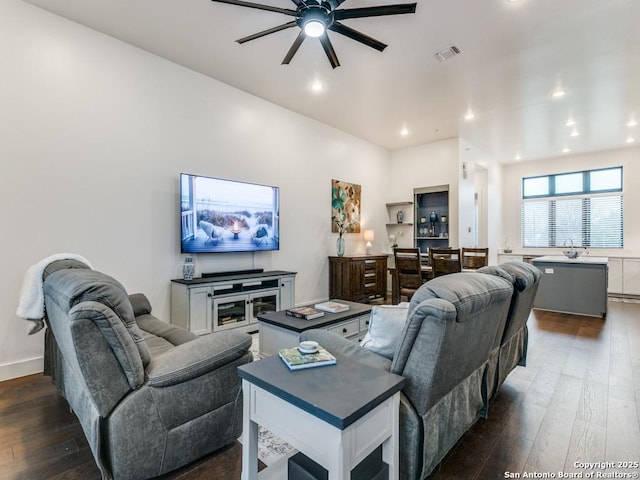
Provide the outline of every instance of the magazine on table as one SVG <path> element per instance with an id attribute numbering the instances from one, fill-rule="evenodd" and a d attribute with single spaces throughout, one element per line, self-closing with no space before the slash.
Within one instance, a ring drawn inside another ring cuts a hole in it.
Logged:
<path id="1" fill-rule="evenodd" d="M 336 364 L 336 358 L 320 345 L 315 353 L 302 353 L 298 347 L 279 349 L 279 355 L 290 370 L 294 370 L 331 365 Z"/>
<path id="2" fill-rule="evenodd" d="M 324 316 L 324 312 L 320 310 L 316 309 L 312 307 L 294 307 L 285 311 L 286 315 L 292 316 L 298 318 L 309 320 L 320 317 Z"/>
<path id="3" fill-rule="evenodd" d="M 332 313 L 338 313 L 350 310 L 348 305 L 333 301 L 328 301 L 321 303 L 315 305 L 315 308 L 321 310 L 326 311 Z"/>

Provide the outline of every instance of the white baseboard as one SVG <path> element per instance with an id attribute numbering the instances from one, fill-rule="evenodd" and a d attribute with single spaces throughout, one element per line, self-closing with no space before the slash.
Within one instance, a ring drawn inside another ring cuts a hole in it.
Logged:
<path id="1" fill-rule="evenodd" d="M 41 356 L 23 361 L 0 365 L 0 381 L 3 381 L 29 375 L 43 372 L 44 364 L 44 357 Z"/>

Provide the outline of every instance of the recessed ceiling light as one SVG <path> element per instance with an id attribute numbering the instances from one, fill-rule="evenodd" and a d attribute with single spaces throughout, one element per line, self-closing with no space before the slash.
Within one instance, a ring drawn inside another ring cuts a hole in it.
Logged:
<path id="1" fill-rule="evenodd" d="M 630 136 L 626 139 L 626 143 L 634 143 L 635 141 L 635 139 L 631 136 Z"/>
<path id="2" fill-rule="evenodd" d="M 579 136 L 579 133 L 576 128 L 573 128 L 572 132 L 571 132 L 570 136 L 573 137 Z"/>
<path id="3" fill-rule="evenodd" d="M 514 158 L 514 160 L 519 161 L 522 159 L 521 155 L 518 153 L 517 153 Z M 508 1 L 512 1 L 514 0 L 510 0 Z"/>
<path id="4" fill-rule="evenodd" d="M 564 96 L 565 95 L 565 91 L 561 89 L 558 89 L 554 91 L 552 95 L 554 99 L 555 98 L 559 98 Z"/>
<path id="5" fill-rule="evenodd" d="M 565 146 L 562 150 L 562 153 L 566 153 L 570 152 L 570 149 L 569 148 Z"/>
<path id="6" fill-rule="evenodd" d="M 403 126 L 400 132 L 400 135 L 403 136 L 408 136 L 410 132 L 406 126 Z"/>
<path id="7" fill-rule="evenodd" d="M 637 125 L 637 123 L 635 119 L 631 119 L 627 124 L 628 127 L 633 127 Z"/>
<path id="8" fill-rule="evenodd" d="M 475 113 L 474 115 L 473 111 L 469 110 L 465 115 L 465 120 L 469 121 L 474 119 L 475 117 Z"/>
<path id="9" fill-rule="evenodd" d="M 568 127 L 571 127 L 575 125 L 575 122 L 573 118 L 569 118 L 566 123 L 565 125 Z"/>
<path id="10" fill-rule="evenodd" d="M 321 82 L 319 81 L 314 81 L 311 85 L 311 90 L 315 92 L 319 92 L 323 90 L 323 86 Z"/>

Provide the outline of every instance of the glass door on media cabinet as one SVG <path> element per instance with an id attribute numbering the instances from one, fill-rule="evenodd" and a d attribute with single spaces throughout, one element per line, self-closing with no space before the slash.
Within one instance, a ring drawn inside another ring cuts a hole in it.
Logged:
<path id="1" fill-rule="evenodd" d="M 218 298 L 214 298 L 212 307 L 213 311 L 213 330 L 218 331 L 245 325 L 249 325 L 249 318 L 248 314 L 249 300 L 247 294 L 239 295 Z"/>
<path id="2" fill-rule="evenodd" d="M 272 289 L 274 290 L 264 291 L 257 293 L 250 294 L 250 312 L 251 310 L 250 322 L 253 323 L 257 322 L 258 315 L 270 312 L 274 312 L 280 310 L 280 293 L 279 289 Z"/>

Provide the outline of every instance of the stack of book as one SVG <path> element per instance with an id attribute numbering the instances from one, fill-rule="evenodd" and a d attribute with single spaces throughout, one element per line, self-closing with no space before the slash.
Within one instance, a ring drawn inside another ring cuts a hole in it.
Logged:
<path id="1" fill-rule="evenodd" d="M 345 304 L 340 303 L 333 301 L 329 301 L 321 303 L 315 305 L 315 308 L 324 311 L 332 313 L 337 313 L 347 311 L 349 310 L 349 306 Z"/>
<path id="2" fill-rule="evenodd" d="M 294 370 L 331 365 L 336 364 L 336 358 L 320 345 L 315 353 L 302 353 L 298 347 L 279 349 L 279 355 L 290 370 Z"/>
<path id="3" fill-rule="evenodd" d="M 298 318 L 309 320 L 320 317 L 324 316 L 324 311 L 316 309 L 312 307 L 294 307 L 285 311 L 286 315 L 292 316 Z"/>

